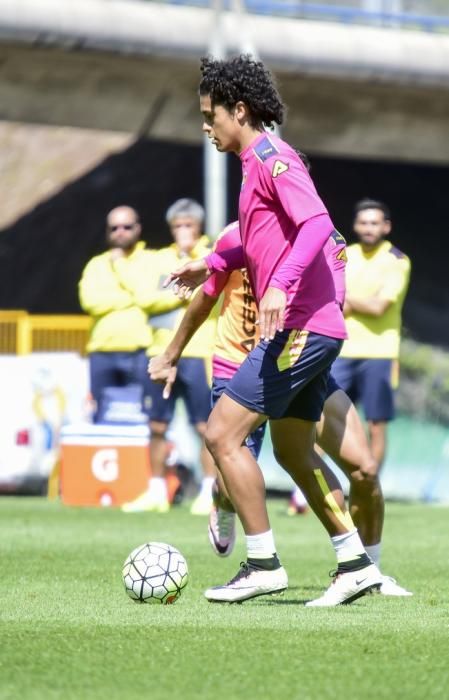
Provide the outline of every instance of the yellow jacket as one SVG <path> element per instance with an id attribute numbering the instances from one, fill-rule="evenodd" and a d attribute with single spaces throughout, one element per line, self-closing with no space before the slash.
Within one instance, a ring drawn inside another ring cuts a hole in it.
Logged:
<path id="1" fill-rule="evenodd" d="M 360 244 L 354 244 L 347 247 L 346 283 L 347 293 L 363 299 L 374 295 L 391 303 L 386 311 L 379 317 L 352 311 L 346 318 L 348 337 L 342 346 L 341 357 L 352 358 L 374 358 L 395 359 L 399 357 L 402 309 L 409 282 L 411 266 L 409 258 L 388 241 L 384 241 L 372 251 L 364 252 Z"/>
<path id="2" fill-rule="evenodd" d="M 146 349 L 152 343 L 152 331 L 148 321 L 148 314 L 166 312 L 179 307 L 181 303 L 172 293 L 170 296 L 157 290 L 157 266 L 155 262 L 156 251 L 145 249 L 145 242 L 138 242 L 133 252 L 128 256 L 112 261 L 108 251 L 91 259 L 84 268 L 79 285 L 79 293 L 80 303 L 85 312 L 92 316 L 93 324 L 87 347 L 87 352 L 102 351 L 130 351 L 142 348 Z"/>
<path id="3" fill-rule="evenodd" d="M 165 301 L 175 297 L 172 289 L 162 290 L 162 285 L 167 276 L 187 261 L 204 257 L 211 252 L 210 244 L 207 236 L 202 236 L 193 250 L 187 255 L 182 255 L 175 243 L 155 252 L 154 264 L 158 272 L 157 292 L 159 293 L 159 307 L 161 310 Z M 184 301 L 178 308 L 174 307 L 169 311 L 165 309 L 156 315 L 153 307 L 151 318 L 151 323 L 153 331 L 153 339 L 148 351 L 149 355 L 154 356 L 163 352 L 173 337 L 181 322 L 189 301 Z M 191 357 L 208 359 L 212 356 L 215 339 L 217 312 L 212 311 L 209 317 L 188 343 L 183 353 L 183 357 Z"/>

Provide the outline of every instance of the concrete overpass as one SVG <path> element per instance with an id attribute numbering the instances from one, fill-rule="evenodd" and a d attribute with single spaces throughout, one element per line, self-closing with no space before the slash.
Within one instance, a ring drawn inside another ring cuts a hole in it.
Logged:
<path id="1" fill-rule="evenodd" d="M 206 52 L 214 18 L 209 10 L 130 0 L 2 0 L 0 7 L 0 119 L 120 131 L 158 138 L 195 143 L 200 141 L 200 122 L 197 103 L 198 58 Z M 449 163 L 449 36 L 419 32 L 257 16 L 251 16 L 248 21 L 226 12 L 220 29 L 231 52 L 239 51 L 243 41 L 254 41 L 260 55 L 276 73 L 289 112 L 284 132 L 286 139 L 316 154 L 380 158 L 419 162 Z"/>

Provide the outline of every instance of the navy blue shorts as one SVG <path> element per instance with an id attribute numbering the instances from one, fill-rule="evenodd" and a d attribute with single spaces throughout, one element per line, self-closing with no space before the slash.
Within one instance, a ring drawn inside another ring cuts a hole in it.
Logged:
<path id="1" fill-rule="evenodd" d="M 330 366 L 337 356 L 342 346 L 342 340 L 307 331 L 285 330 L 277 333 L 272 341 L 262 340 L 247 357 L 226 388 L 225 393 L 238 403 L 253 411 L 265 415 L 271 419 L 277 419 L 290 417 L 316 422 L 320 419 L 326 395 Z"/>
<path id="2" fill-rule="evenodd" d="M 362 403 L 366 420 L 377 421 L 391 421 L 394 417 L 394 392 L 392 384 L 393 361 L 389 359 L 364 359 L 338 358 L 331 368 L 332 375 L 337 383 L 346 393 L 354 403 Z"/>
<path id="3" fill-rule="evenodd" d="M 332 367 L 331 370 L 330 374 L 328 378 L 328 382 L 327 387 L 325 399 L 326 400 L 334 393 L 339 390 L 341 390 L 341 388 L 333 376 L 332 371 Z"/>
<path id="4" fill-rule="evenodd" d="M 266 421 L 246 437 L 245 443 L 248 448 L 256 460 L 258 460 L 261 450 L 266 428 Z M 212 382 L 211 404 L 213 408 L 228 385 L 231 379 L 227 378 L 219 378 L 213 377 Z"/>
<path id="5" fill-rule="evenodd" d="M 201 358 L 180 358 L 177 367 L 177 375 L 169 399 L 163 399 L 164 384 L 154 382 L 148 377 L 147 383 L 148 387 L 149 400 L 146 405 L 146 411 L 152 421 L 170 423 L 173 418 L 177 399 L 182 398 L 185 404 L 190 423 L 194 425 L 203 422 L 207 422 L 210 412 L 210 388 L 207 376 L 205 360 Z"/>
<path id="6" fill-rule="evenodd" d="M 131 385 L 138 385 L 143 387 L 143 400 L 145 404 L 145 393 L 147 382 L 147 369 L 148 361 L 144 348 L 133 351 L 104 351 L 92 352 L 89 356 L 90 390 L 97 406 L 97 414 L 101 402 L 104 389 L 111 387 L 125 387 Z M 96 413 L 93 420 L 98 420 Z"/>

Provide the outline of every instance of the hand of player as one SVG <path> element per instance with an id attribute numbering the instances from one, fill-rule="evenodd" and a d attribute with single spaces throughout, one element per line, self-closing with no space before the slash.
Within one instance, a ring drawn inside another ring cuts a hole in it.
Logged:
<path id="1" fill-rule="evenodd" d="M 177 371 L 176 365 L 173 365 L 170 359 L 169 359 L 164 353 L 151 359 L 148 365 L 148 373 L 152 381 L 164 384 L 163 396 L 164 400 L 169 398 L 174 383 L 176 379 Z"/>
<path id="2" fill-rule="evenodd" d="M 110 260 L 113 262 L 125 256 L 124 250 L 121 248 L 115 247 L 117 248 L 114 248 L 110 249 Z"/>
<path id="3" fill-rule="evenodd" d="M 275 287 L 268 287 L 259 304 L 259 314 L 260 334 L 262 339 L 268 340 L 272 340 L 278 330 L 282 331 L 284 327 L 285 310 L 287 301 L 287 296 L 285 292 Z"/>
<path id="4" fill-rule="evenodd" d="M 195 288 L 202 284 L 207 280 L 211 273 L 204 259 L 201 259 L 190 262 L 179 268 L 168 276 L 163 285 L 165 288 L 172 284 L 174 293 L 181 299 L 188 299 L 192 294 Z"/>

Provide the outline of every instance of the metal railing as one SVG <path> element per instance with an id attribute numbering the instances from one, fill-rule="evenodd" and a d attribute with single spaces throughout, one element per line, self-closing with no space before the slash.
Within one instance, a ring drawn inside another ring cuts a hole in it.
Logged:
<path id="1" fill-rule="evenodd" d="M 0 354 L 11 354 L 24 355 L 33 352 L 77 352 L 84 356 L 92 321 L 89 316 L 79 315 L 32 315 L 23 310 L 11 311 L 0 310 Z"/>
<path id="2" fill-rule="evenodd" d="M 321 20 L 338 22 L 348 24 L 360 24 L 385 27 L 404 28 L 427 31 L 449 31 L 449 0 L 328 0 L 324 2 L 313 0 L 244 0 L 243 4 L 247 12 L 256 14 L 296 18 Z M 207 8 L 212 6 L 212 0 L 164 0 L 168 4 Z M 231 9 L 233 0 L 223 0 L 222 5 L 224 9 Z"/>

